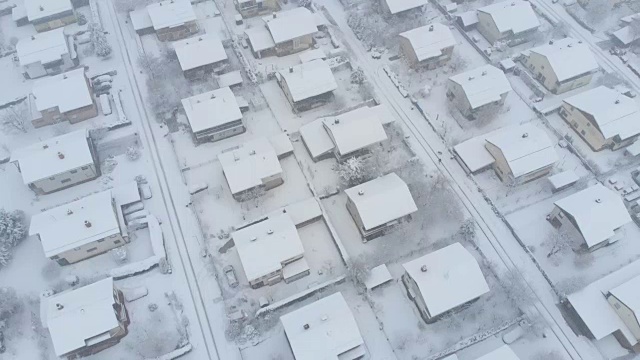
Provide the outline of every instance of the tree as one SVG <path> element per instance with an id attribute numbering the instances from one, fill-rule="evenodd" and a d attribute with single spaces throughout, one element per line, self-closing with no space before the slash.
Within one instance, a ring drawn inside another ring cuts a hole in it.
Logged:
<path id="1" fill-rule="evenodd" d="M 370 161 L 368 161 L 362 157 L 352 157 L 342 162 L 338 162 L 333 168 L 337 173 L 343 185 L 347 187 L 358 185 L 375 177 L 374 173 L 374 169 Z"/>
<path id="2" fill-rule="evenodd" d="M 6 266 L 12 258 L 11 250 L 16 246 L 28 235 L 24 224 L 24 213 L 18 210 L 11 212 L 6 211 L 5 209 L 0 209 L 0 267 Z"/>
<path id="3" fill-rule="evenodd" d="M 2 287 L 0 290 L 0 330 L 6 326 L 6 322 L 14 315 L 18 313 L 22 308 L 22 304 L 16 293 L 15 289 L 8 287 Z"/>
<path id="4" fill-rule="evenodd" d="M 362 85 L 365 81 L 366 80 L 364 72 L 362 68 L 358 67 L 357 69 L 352 72 L 350 78 L 350 82 L 353 84 Z"/>
<path id="5" fill-rule="evenodd" d="M 148 0 L 113 0 L 114 5 L 117 11 L 128 13 L 134 10 L 139 6 L 141 7 L 150 3 L 152 1 Z"/>
<path id="6" fill-rule="evenodd" d="M 108 57 L 112 52 L 112 48 L 107 39 L 101 26 L 93 22 L 89 24 L 90 37 L 92 45 L 96 55 L 100 57 Z"/>
<path id="7" fill-rule="evenodd" d="M 6 133 L 11 133 L 17 131 L 24 133 L 28 132 L 27 131 L 27 122 L 30 121 L 29 111 L 27 106 L 23 104 L 16 104 L 18 105 L 13 105 L 5 109 L 3 113 L 0 117 L 0 124 L 2 127 L 2 131 Z"/>
<path id="8" fill-rule="evenodd" d="M 589 0 L 587 6 L 585 7 L 586 13 L 586 17 L 589 22 L 593 24 L 598 24 L 602 22 L 606 18 L 606 14 L 610 13 L 612 9 L 610 5 L 609 0 Z"/>

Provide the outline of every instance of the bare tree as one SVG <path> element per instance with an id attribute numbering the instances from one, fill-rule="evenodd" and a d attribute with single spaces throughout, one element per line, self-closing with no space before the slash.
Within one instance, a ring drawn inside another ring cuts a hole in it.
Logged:
<path id="1" fill-rule="evenodd" d="M 598 24 L 602 22 L 606 18 L 606 14 L 609 14 L 612 8 L 608 0 L 589 0 L 587 6 L 585 7 L 586 13 L 586 20 L 593 24 Z"/>
<path id="2" fill-rule="evenodd" d="M 454 52 L 451 57 L 451 58 L 448 63 L 449 68 L 455 73 L 464 71 L 467 68 L 468 64 L 468 60 L 466 59 L 461 55 L 457 52 Z"/>
<path id="3" fill-rule="evenodd" d="M 569 235 L 563 231 L 555 231 L 550 233 L 549 234 L 545 242 L 549 247 L 549 251 L 547 254 L 547 258 L 550 258 L 559 253 L 563 252 L 564 250 L 571 249 L 571 243 Z"/>
<path id="4" fill-rule="evenodd" d="M 0 117 L 0 124 L 2 127 L 2 131 L 6 133 L 11 133 L 17 131 L 24 133 L 28 132 L 27 131 L 27 124 L 30 119 L 30 114 L 27 106 L 23 104 L 17 104 L 9 107 L 5 109 L 3 113 Z"/>

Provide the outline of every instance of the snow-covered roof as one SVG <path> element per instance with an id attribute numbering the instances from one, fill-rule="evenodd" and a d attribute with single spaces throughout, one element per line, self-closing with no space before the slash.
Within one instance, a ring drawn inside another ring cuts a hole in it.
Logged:
<path id="1" fill-rule="evenodd" d="M 438 23 L 434 23 L 432 24 L 413 29 L 399 34 L 399 36 L 406 38 L 412 46 L 418 60 L 421 61 L 437 57 L 442 55 L 444 49 L 455 46 L 456 42 L 451 31 L 448 26 Z"/>
<path id="2" fill-rule="evenodd" d="M 304 249 L 296 228 L 289 215 L 285 213 L 281 213 L 267 219 L 234 232 L 232 237 L 247 278 L 250 281 L 266 276 L 283 268 L 283 263 L 294 258 L 304 255 Z"/>
<path id="3" fill-rule="evenodd" d="M 324 127 L 333 141 L 337 150 L 340 155 L 346 155 L 388 139 L 386 133 L 382 125 L 382 121 L 377 111 L 377 107 L 367 107 L 365 106 L 339 115 L 322 119 Z"/>
<path id="4" fill-rule="evenodd" d="M 478 11 L 488 14 L 493 20 L 499 32 L 503 33 L 511 31 L 514 35 L 537 28 L 541 25 L 529 2 L 520 0 L 513 1 L 509 0 L 503 2 L 492 4 L 478 9 Z"/>
<path id="5" fill-rule="evenodd" d="M 37 111 L 41 112 L 45 110 L 57 107 L 61 113 L 65 113 L 74 110 L 82 108 L 93 104 L 93 99 L 87 81 L 85 73 L 85 68 L 80 68 L 65 73 L 37 80 L 33 85 L 32 92 Z"/>
<path id="6" fill-rule="evenodd" d="M 160 2 L 151 4 L 147 6 L 147 10 L 155 30 L 157 31 L 161 29 L 179 26 L 192 21 L 196 21 L 196 16 L 190 1 L 188 0 L 166 0 Z"/>
<path id="7" fill-rule="evenodd" d="M 414 201 L 407 185 L 397 174 L 392 173 L 345 190 L 346 195 L 354 204 L 362 221 L 364 228 L 368 230 L 405 216 L 417 211 L 417 207 Z"/>
<path id="8" fill-rule="evenodd" d="M 365 355 L 364 342 L 355 319 L 342 294 L 338 292 L 328 296 L 280 317 L 287 338 L 295 358 L 301 360 L 315 360 L 338 359 L 339 355 L 349 352 L 349 358 L 356 358 L 361 355 Z"/>
<path id="9" fill-rule="evenodd" d="M 37 21 L 41 19 L 54 16 L 54 15 L 74 10 L 71 1 L 72 0 L 24 0 L 24 4 L 27 14 L 28 20 L 31 22 Z"/>
<path id="10" fill-rule="evenodd" d="M 193 132 L 199 132 L 242 119 L 242 115 L 235 96 L 229 87 L 225 87 L 183 99 L 182 104 L 185 111 L 191 128 Z"/>
<path id="11" fill-rule="evenodd" d="M 548 180 L 552 186 L 553 189 L 556 190 L 577 182 L 579 179 L 578 175 L 572 170 L 567 170 L 548 177 Z"/>
<path id="12" fill-rule="evenodd" d="M 405 271 L 416 283 L 429 313 L 431 317 L 435 317 L 489 292 L 489 288 L 484 276 L 476 260 L 471 253 L 458 242 L 408 262 L 403 264 Z"/>
<path id="13" fill-rule="evenodd" d="M 173 45 L 180 64 L 183 71 L 184 71 L 225 60 L 227 59 L 227 55 L 220 39 L 216 36 L 210 34 L 206 34 L 174 42 Z"/>
<path id="14" fill-rule="evenodd" d="M 464 27 L 470 26 L 478 23 L 479 21 L 478 17 L 477 16 L 477 11 L 472 10 L 457 15 L 457 19 L 458 17 L 462 23 Z"/>
<path id="15" fill-rule="evenodd" d="M 468 168 L 470 172 L 474 173 L 482 169 L 485 169 L 492 165 L 495 161 L 494 157 L 489 152 L 486 148 L 486 136 L 478 136 L 467 140 L 453 147 L 455 152 Z"/>
<path id="16" fill-rule="evenodd" d="M 507 93 L 512 90 L 511 86 L 503 71 L 491 65 L 485 65 L 469 71 L 450 77 L 449 80 L 459 84 L 462 88 L 470 104 L 472 109 L 474 109 L 490 103 L 501 100 L 501 95 Z"/>
<path id="17" fill-rule="evenodd" d="M 96 241 L 112 235 L 120 233 L 119 223 L 114 209 L 112 192 L 108 190 L 100 193 L 90 195 L 73 202 L 53 208 L 37 214 L 32 217 L 29 231 L 30 235 L 39 235 L 45 256 L 51 257 Z"/>
<path id="18" fill-rule="evenodd" d="M 275 47 L 275 43 L 269 31 L 266 27 L 262 27 L 256 26 L 245 30 L 245 34 L 248 39 L 252 49 L 255 52 L 259 52 L 265 50 L 270 49 Z"/>
<path id="19" fill-rule="evenodd" d="M 614 231 L 631 221 L 629 214 L 622 200 L 618 194 L 599 183 L 595 185 L 578 192 L 555 202 L 555 205 L 565 212 L 572 216 L 578 229 L 582 235 L 588 247 L 594 246 L 614 236 Z"/>
<path id="20" fill-rule="evenodd" d="M 385 0 L 390 11 L 392 15 L 393 14 L 427 5 L 428 0 Z"/>
<path id="21" fill-rule="evenodd" d="M 637 30 L 635 30 L 633 26 L 629 25 L 621 28 L 618 30 L 612 33 L 612 37 L 613 36 L 624 45 L 628 45 L 637 40 L 640 39 L 640 35 Z"/>
<path id="22" fill-rule="evenodd" d="M 263 18 L 275 44 L 279 44 L 304 36 L 313 34 L 318 31 L 313 14 L 306 7 L 298 7 L 293 9 L 277 12 L 272 15 L 263 17 Z"/>
<path id="23" fill-rule="evenodd" d="M 618 136 L 623 140 L 631 137 L 640 134 L 640 109 L 636 101 L 616 91 L 600 85 L 599 87 L 591 89 L 565 99 L 564 102 L 574 107 L 587 114 L 591 115 L 596 125 L 606 140 Z"/>
<path id="24" fill-rule="evenodd" d="M 620 18 L 620 21 L 627 24 L 631 23 L 636 20 L 640 19 L 640 13 L 636 13 L 631 15 L 630 15 Z"/>
<path id="25" fill-rule="evenodd" d="M 332 151 L 336 147 L 326 131 L 324 127 L 323 119 L 321 118 L 313 121 L 300 127 L 299 131 L 302 138 L 307 149 L 313 158 L 316 158 Z"/>
<path id="26" fill-rule="evenodd" d="M 84 166 L 93 164 L 94 162 L 88 140 L 88 135 L 86 130 L 78 130 L 73 132 L 59 136 L 15 150 L 12 154 L 11 160 L 18 162 L 23 181 L 27 185 L 34 182 Z"/>
<path id="27" fill-rule="evenodd" d="M 487 137 L 486 141 L 499 149 L 504 157 L 515 178 L 531 173 L 553 164 L 559 159 L 553 147 L 553 144 L 546 133 L 539 128 L 531 124 L 525 124 L 508 127 Z"/>
<path id="28" fill-rule="evenodd" d="M 301 63 L 307 62 L 320 59 L 323 60 L 327 57 L 323 49 L 312 49 L 299 54 L 299 58 Z"/>
<path id="29" fill-rule="evenodd" d="M 336 82 L 331 69 L 325 61 L 321 60 L 313 60 L 315 61 L 306 62 L 278 72 L 286 83 L 294 102 L 304 100 L 319 95 L 336 90 L 338 86 Z"/>
<path id="30" fill-rule="evenodd" d="M 502 346 L 476 359 L 477 360 L 518 360 L 520 359 L 511 348 L 507 345 L 502 345 Z"/>
<path id="31" fill-rule="evenodd" d="M 640 315 L 640 275 L 639 275 L 610 290 L 610 293 L 614 296 L 636 314 L 636 316 Z"/>
<path id="32" fill-rule="evenodd" d="M 31 36 L 20 39 L 16 45 L 16 50 L 21 66 L 24 66 L 35 63 L 47 64 L 54 61 L 60 60 L 62 56 L 69 53 L 69 48 L 66 37 L 64 34 L 64 28 L 58 28 L 53 30 L 41 33 L 35 34 Z"/>
<path id="33" fill-rule="evenodd" d="M 237 148 L 221 153 L 218 157 L 232 194 L 236 194 L 253 188 L 263 184 L 263 179 L 277 175 L 282 173 L 282 169 L 276 153 L 273 147 L 266 138 L 261 138 L 246 143 Z"/>
<path id="34" fill-rule="evenodd" d="M 57 294 L 45 299 L 47 316 L 46 323 L 50 333 L 56 355 L 60 357 L 75 350 L 83 348 L 87 345 L 88 340 L 93 339 L 110 331 L 119 326 L 114 307 L 115 302 L 114 295 L 114 283 L 112 278 L 107 278 L 80 288 Z M 63 307 L 58 310 L 59 304 Z"/>
<path id="35" fill-rule="evenodd" d="M 580 41 L 569 37 L 562 39 L 553 41 L 547 44 L 531 49 L 530 52 L 536 53 L 546 58 L 559 81 L 563 81 L 580 76 L 587 73 L 595 71 L 599 68 L 599 66 L 588 46 Z"/>
<path id="36" fill-rule="evenodd" d="M 134 10 L 129 13 L 131 20 L 132 25 L 135 31 L 152 28 L 153 27 L 153 23 L 150 18 L 149 13 L 146 7 L 145 8 Z"/>

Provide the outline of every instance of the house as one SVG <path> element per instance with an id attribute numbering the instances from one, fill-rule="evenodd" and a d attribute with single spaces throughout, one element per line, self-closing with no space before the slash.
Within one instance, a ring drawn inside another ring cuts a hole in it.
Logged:
<path id="1" fill-rule="evenodd" d="M 299 112 L 308 110 L 312 108 L 320 106 L 330 101 L 333 97 L 333 91 L 337 89 L 337 84 L 330 67 L 325 61 L 319 60 L 315 60 L 290 67 L 286 70 L 277 72 L 276 76 L 278 83 L 292 107 L 294 111 Z"/>
<path id="2" fill-rule="evenodd" d="M 278 0 L 234 0 L 234 4 L 237 11 L 241 14 L 243 18 L 248 18 L 252 17 L 266 14 L 279 11 L 280 7 Z"/>
<path id="3" fill-rule="evenodd" d="M 61 190 L 96 178 L 100 175 L 97 157 L 92 139 L 84 129 L 49 139 L 17 150 L 12 153 L 11 161 L 15 163 L 21 173 L 24 184 L 39 194 L 45 194 Z"/>
<path id="4" fill-rule="evenodd" d="M 78 58 L 75 49 L 75 44 L 65 36 L 63 27 L 57 29 L 33 35 L 30 37 L 22 38 L 16 45 L 16 50 L 20 65 L 23 69 L 23 74 L 26 79 L 33 79 L 48 75 L 56 74 L 71 69 L 79 64 Z"/>
<path id="5" fill-rule="evenodd" d="M 555 202 L 555 206 L 548 218 L 552 225 L 556 228 L 566 227 L 578 233 L 584 241 L 587 248 L 591 251 L 618 241 L 622 237 L 621 228 L 632 221 L 622 200 L 618 194 L 599 183 Z"/>
<path id="6" fill-rule="evenodd" d="M 197 33 L 199 29 L 196 16 L 192 6 L 190 0 L 165 0 L 160 2 L 149 4 L 146 8 L 154 30 L 160 41 L 174 41 L 186 38 Z"/>
<path id="7" fill-rule="evenodd" d="M 472 120 L 496 110 L 503 105 L 509 92 L 512 90 L 511 86 L 503 71 L 491 65 L 485 65 L 475 69 L 450 77 L 447 86 L 447 97 L 459 110 L 464 116 Z"/>
<path id="8" fill-rule="evenodd" d="M 191 79 L 205 79 L 206 76 L 212 73 L 219 73 L 223 71 L 228 64 L 228 58 L 221 41 L 217 36 L 207 34 L 178 41 L 173 44 L 180 65 L 186 78 Z"/>
<path id="9" fill-rule="evenodd" d="M 565 99 L 559 112 L 561 116 L 588 145 L 595 151 L 606 149 L 617 150 L 635 142 L 640 134 L 640 109 L 636 101 L 614 90 L 604 86 L 600 86 Z"/>
<path id="10" fill-rule="evenodd" d="M 628 47 L 634 44 L 637 44 L 640 39 L 640 33 L 637 29 L 637 25 L 628 25 L 623 27 L 611 33 L 612 36 L 619 46 Z"/>
<path id="11" fill-rule="evenodd" d="M 152 34 L 154 31 L 153 23 L 149 15 L 149 13 L 146 7 L 140 9 L 134 10 L 129 13 L 130 20 L 133 27 L 136 33 L 141 36 L 144 35 Z"/>
<path id="12" fill-rule="evenodd" d="M 619 6 L 619 4 L 624 2 L 624 0 L 609 0 L 605 2 L 608 3 L 609 6 L 614 7 Z M 579 4 L 584 8 L 588 8 L 591 2 L 591 0 L 577 0 L 578 4 Z"/>
<path id="13" fill-rule="evenodd" d="M 458 25 L 465 31 L 470 31 L 476 28 L 479 22 L 477 11 L 471 10 L 456 15 L 455 20 Z"/>
<path id="14" fill-rule="evenodd" d="M 53 208 L 37 214 L 32 217 L 30 225 L 29 235 L 38 236 L 46 257 L 57 262 L 61 265 L 68 265 L 98 255 L 125 244 L 128 240 L 121 228 L 125 222 L 121 215 L 116 210 L 116 204 L 110 189 L 99 193 L 93 194 L 70 203 Z"/>
<path id="15" fill-rule="evenodd" d="M 568 37 L 560 40 L 551 40 L 549 43 L 529 50 L 528 55 L 524 57 L 524 63 L 535 77 L 546 89 L 555 94 L 559 94 L 574 89 L 584 86 L 590 83 L 594 72 L 598 70 L 599 66 L 588 46 L 580 41 Z"/>
<path id="16" fill-rule="evenodd" d="M 537 32 L 540 23 L 536 15 L 528 1 L 518 0 L 513 1 L 509 0 L 479 8 L 477 13 L 478 19 L 478 30 L 492 45 L 498 41 L 503 41 L 507 42 L 511 45 L 526 42 L 533 33 Z"/>
<path id="17" fill-rule="evenodd" d="M 47 31 L 68 25 L 76 22 L 77 20 L 71 0 L 24 0 L 24 5 L 26 12 L 28 21 L 33 24 L 37 32 L 42 32 Z"/>
<path id="18" fill-rule="evenodd" d="M 520 359 L 511 348 L 509 345 L 502 345 L 502 346 L 476 359 L 477 360 L 520 360 Z"/>
<path id="19" fill-rule="evenodd" d="M 280 213 L 261 221 L 237 230 L 231 234 L 249 284 L 253 288 L 276 284 L 282 280 L 288 283 L 310 274 L 309 266 L 304 258 L 304 250 L 297 229 L 290 216 L 286 213 Z"/>
<path id="20" fill-rule="evenodd" d="M 247 29 L 245 32 L 250 46 L 255 57 L 260 58 L 271 55 L 284 56 L 300 52 L 310 48 L 314 44 L 314 40 L 313 36 L 318 32 L 315 16 L 306 7 L 298 7 L 292 9 L 271 14 L 262 18 L 265 27 L 259 26 Z"/>
<path id="21" fill-rule="evenodd" d="M 68 121 L 72 124 L 80 122 L 94 117 L 98 115 L 98 111 L 96 103 L 92 93 L 92 88 L 90 82 L 85 73 L 85 68 L 80 68 L 50 77 L 37 80 L 33 86 L 31 95 L 29 98 L 32 115 L 32 123 L 34 127 L 38 128 L 43 126 L 55 124 L 64 121 Z"/>
<path id="22" fill-rule="evenodd" d="M 493 168 L 502 182 L 520 184 L 529 182 L 549 174 L 558 158 L 551 141 L 545 131 L 531 124 L 525 124 L 506 128 L 487 137 L 485 145 L 488 151 L 494 158 Z"/>
<path id="23" fill-rule="evenodd" d="M 244 133 L 246 130 L 242 117 L 241 111 L 235 96 L 229 87 L 225 87 L 183 99 L 182 100 L 182 105 L 186 113 L 187 119 L 191 128 L 192 134 L 196 142 L 217 141 L 229 137 Z"/>
<path id="24" fill-rule="evenodd" d="M 411 214 L 417 211 L 417 207 L 406 183 L 395 173 L 392 173 L 345 190 L 347 197 L 346 207 L 354 220 L 360 232 L 364 242 L 371 240 L 382 235 L 393 226 L 409 218 Z"/>
<path id="25" fill-rule="evenodd" d="M 617 314 L 633 335 L 636 340 L 640 340 L 640 321 L 638 320 L 640 315 L 640 275 L 639 275 L 620 285 L 610 290 L 606 296 L 607 300 Z M 635 352 L 640 352 L 640 345 L 637 345 L 633 348 Z"/>
<path id="26" fill-rule="evenodd" d="M 438 23 L 435 23 L 421 27 L 416 28 L 400 34 L 400 47 L 403 53 L 412 67 L 424 67 L 428 69 L 433 69 L 443 65 L 451 59 L 451 58 L 456 41 L 451 31 L 448 26 Z"/>
<path id="27" fill-rule="evenodd" d="M 322 360 L 331 358 L 345 360 L 363 359 L 366 355 L 365 345 L 356 321 L 350 308 L 341 293 L 337 292 L 291 312 L 280 317 L 288 343 L 296 360 Z"/>
<path id="28" fill-rule="evenodd" d="M 424 0 L 381 0 L 381 5 L 384 11 L 392 15 L 401 14 L 417 8 L 426 7 L 428 1 Z"/>
<path id="29" fill-rule="evenodd" d="M 41 313 L 47 314 L 43 322 L 50 334 L 55 353 L 59 357 L 75 358 L 84 357 L 97 353 L 116 344 L 127 335 L 130 321 L 122 291 L 115 286 L 113 278 L 107 278 L 91 284 L 47 297 L 42 298 L 41 305 Z"/>
<path id="30" fill-rule="evenodd" d="M 283 172 L 276 152 L 270 142 L 264 138 L 260 138 L 242 145 L 238 148 L 233 148 L 227 151 L 223 151 L 218 157 L 226 180 L 233 196 L 236 200 L 241 201 L 251 197 L 255 191 L 269 190 L 284 183 L 283 176 Z"/>
<path id="31" fill-rule="evenodd" d="M 433 323 L 446 313 L 459 309 L 476 300 L 481 296 L 489 292 L 489 288 L 481 269 L 473 255 L 459 243 L 455 243 L 403 264 L 405 273 L 401 276 L 409 297 L 414 303 L 424 321 L 428 323 Z"/>

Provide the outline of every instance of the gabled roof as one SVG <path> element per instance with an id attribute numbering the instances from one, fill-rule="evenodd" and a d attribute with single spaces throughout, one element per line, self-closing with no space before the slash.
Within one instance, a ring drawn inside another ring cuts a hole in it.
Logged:
<path id="1" fill-rule="evenodd" d="M 631 137 L 640 134 L 640 109 L 636 101 L 616 91 L 600 85 L 599 87 L 585 91 L 564 100 L 568 104 L 593 117 L 595 124 L 600 130 L 605 139 L 609 139 L 618 136 L 623 140 Z"/>
<path id="2" fill-rule="evenodd" d="M 12 153 L 11 161 L 17 161 L 19 165 L 20 170 L 24 183 L 28 184 L 87 165 L 93 164 L 94 162 L 88 140 L 88 135 L 85 129 L 76 131 L 33 144 L 17 150 Z"/>
<path id="3" fill-rule="evenodd" d="M 286 336 L 296 359 L 315 360 L 338 359 L 339 355 L 359 347 L 359 354 L 365 355 L 364 342 L 354 317 L 342 294 L 338 292 L 284 315 L 280 317 Z"/>
<path id="4" fill-rule="evenodd" d="M 503 2 L 493 4 L 478 9 L 478 12 L 482 12 L 491 16 L 499 32 L 503 33 L 511 31 L 514 35 L 540 27 L 540 23 L 529 2 L 518 0 L 508 0 Z"/>
<path id="5" fill-rule="evenodd" d="M 477 360 L 518 360 L 520 359 L 508 345 L 504 345 L 476 359 Z"/>
<path id="6" fill-rule="evenodd" d="M 488 292 L 489 288 L 481 269 L 472 254 L 458 242 L 403 264 L 405 271 L 416 283 L 431 317 L 437 316 L 466 303 Z"/>
<path id="7" fill-rule="evenodd" d="M 82 108 L 93 104 L 93 99 L 87 81 L 84 68 L 79 68 L 65 73 L 37 80 L 33 85 L 32 92 L 37 111 L 42 111 L 57 107 L 61 113 L 63 113 Z"/>
<path id="8" fill-rule="evenodd" d="M 45 256 L 51 257 L 96 241 L 115 234 L 120 234 L 119 222 L 113 206 L 113 196 L 111 190 L 93 194 L 70 203 L 53 208 L 37 214 L 32 217 L 29 231 L 30 235 L 39 235 Z"/>
<path id="9" fill-rule="evenodd" d="M 329 134 L 337 150 L 340 155 L 346 155 L 388 139 L 386 133 L 382 125 L 383 123 L 377 108 L 367 107 L 360 107 L 360 108 L 335 116 L 322 119 L 324 127 Z"/>
<path id="10" fill-rule="evenodd" d="M 85 347 L 87 340 L 106 333 L 120 325 L 113 307 L 115 303 L 114 296 L 114 284 L 112 278 L 107 278 L 92 284 L 76 289 L 65 292 L 43 299 L 46 303 L 46 312 L 47 316 L 46 323 L 50 333 L 56 355 L 60 357 L 73 351 Z M 58 310 L 57 304 L 62 305 L 62 309 Z"/>
<path id="11" fill-rule="evenodd" d="M 135 31 L 138 31 L 154 27 L 148 11 L 146 7 L 140 9 L 134 10 L 129 13 L 132 25 Z"/>
<path id="12" fill-rule="evenodd" d="M 620 28 L 611 34 L 618 40 L 618 41 L 624 45 L 628 45 L 640 39 L 640 33 L 636 30 L 631 25 Z"/>
<path id="13" fill-rule="evenodd" d="M 160 2 L 151 4 L 147 6 L 147 10 L 155 30 L 157 31 L 161 29 L 183 25 L 183 24 L 196 20 L 196 16 L 190 1 L 188 0 L 166 0 Z"/>
<path id="14" fill-rule="evenodd" d="M 640 275 L 639 275 L 629 280 L 610 290 L 609 292 L 625 305 L 638 316 L 640 316 Z"/>
<path id="15" fill-rule="evenodd" d="M 266 27 L 262 27 L 256 26 L 257 27 L 252 27 L 245 30 L 245 34 L 249 41 L 251 47 L 254 52 L 258 52 L 275 47 L 275 43 L 269 31 Z"/>
<path id="16" fill-rule="evenodd" d="M 580 41 L 568 37 L 563 39 L 552 41 L 550 43 L 531 49 L 530 52 L 536 53 L 546 58 L 559 81 L 562 81 L 595 71 L 599 68 L 599 66 L 588 46 Z"/>
<path id="17" fill-rule="evenodd" d="M 20 39 L 16 45 L 16 50 L 21 66 L 24 66 L 35 63 L 47 64 L 61 59 L 64 54 L 69 54 L 69 48 L 66 37 L 64 34 L 64 28 L 58 28 L 53 30 L 41 33 L 35 34 L 31 36 Z"/>
<path id="18" fill-rule="evenodd" d="M 573 217 L 575 224 L 582 235 L 588 247 L 594 246 L 614 236 L 614 231 L 631 221 L 629 214 L 619 195 L 599 183 L 555 202 L 556 206 Z"/>
<path id="19" fill-rule="evenodd" d="M 403 217 L 417 211 L 417 207 L 414 201 L 407 185 L 398 175 L 392 173 L 345 190 L 346 195 L 354 204 L 361 218 L 365 230 L 369 230 L 392 221 Z"/>
<path id="20" fill-rule="evenodd" d="M 222 61 L 227 59 L 227 55 L 220 39 L 214 35 L 206 34 L 174 42 L 173 45 L 180 64 L 183 71 L 192 69 Z"/>
<path id="21" fill-rule="evenodd" d="M 545 132 L 532 124 L 524 124 L 506 128 L 487 137 L 486 141 L 499 149 L 504 157 L 515 178 L 531 173 L 555 163 L 558 159 L 557 154 L 553 148 L 553 144 Z"/>
<path id="22" fill-rule="evenodd" d="M 306 8 L 301 7 L 275 13 L 275 19 L 273 15 L 264 17 L 263 18 L 275 44 L 283 43 L 302 36 L 314 34 L 318 31 L 313 14 Z"/>
<path id="23" fill-rule="evenodd" d="M 406 38 L 410 43 L 416 56 L 419 61 L 430 59 L 442 55 L 444 49 L 454 46 L 456 41 L 449 27 L 439 23 L 435 23 L 417 28 L 401 33 L 399 36 Z"/>
<path id="24" fill-rule="evenodd" d="M 294 102 L 296 102 L 329 92 L 331 92 L 337 89 L 337 85 L 331 69 L 325 61 L 321 60 L 314 60 L 309 62 L 303 63 L 284 70 L 279 71 L 280 76 L 283 78 L 287 85 Z"/>
<path id="25" fill-rule="evenodd" d="M 229 87 L 225 87 L 183 99 L 182 100 L 182 105 L 185 110 L 191 129 L 194 133 L 213 128 L 228 123 L 242 119 L 242 114 L 235 96 Z"/>
<path id="26" fill-rule="evenodd" d="M 485 65 L 474 69 L 451 77 L 448 79 L 460 85 L 469 101 L 472 109 L 475 109 L 484 105 L 501 100 L 501 95 L 507 93 L 512 90 L 511 86 L 503 71 L 491 65 Z"/>
<path id="27" fill-rule="evenodd" d="M 425 5 L 429 2 L 426 0 L 385 0 L 390 11 L 392 15 L 398 13 L 408 10 L 420 7 Z"/>
<path id="28" fill-rule="evenodd" d="M 261 138 L 246 143 L 235 149 L 222 152 L 218 157 L 232 194 L 236 194 L 253 188 L 263 184 L 262 180 L 268 177 L 274 176 L 282 173 L 282 169 L 276 153 L 273 147 L 266 138 Z"/>
<path id="29" fill-rule="evenodd" d="M 72 4 L 70 0 L 24 0 L 24 5 L 26 9 L 27 16 L 29 21 L 32 22 L 48 17 L 65 12 L 74 10 Z"/>

